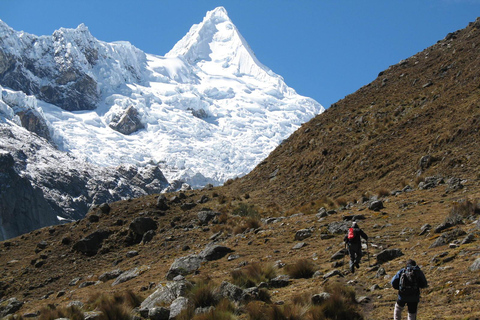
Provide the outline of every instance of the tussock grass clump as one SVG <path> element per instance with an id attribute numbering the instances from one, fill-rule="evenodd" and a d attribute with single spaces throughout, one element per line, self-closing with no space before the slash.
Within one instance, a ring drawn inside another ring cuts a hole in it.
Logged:
<path id="1" fill-rule="evenodd" d="M 465 199 L 465 200 L 453 203 L 452 209 L 444 221 L 455 225 L 462 223 L 462 220 L 480 214 L 480 205 L 478 200 L 470 201 L 469 199 Z"/>
<path id="2" fill-rule="evenodd" d="M 98 318 L 101 320 L 126 320 L 131 319 L 131 311 L 135 308 L 139 306 L 143 300 L 143 298 L 137 295 L 128 289 L 127 291 L 115 293 L 114 295 L 109 295 L 102 293 L 98 293 L 93 295 L 89 298 L 88 303 L 92 309 L 96 309 L 102 312 L 102 315 Z"/>
<path id="3" fill-rule="evenodd" d="M 73 320 L 84 320 L 84 313 L 78 307 L 74 306 L 63 308 L 56 308 L 54 304 L 50 304 L 46 307 L 41 309 L 40 312 L 39 320 L 52 320 L 60 318 L 67 318 Z"/>
<path id="4" fill-rule="evenodd" d="M 277 274 L 276 269 L 271 263 L 254 263 L 248 265 L 241 269 L 231 271 L 232 283 L 240 287 L 245 288 L 253 287 L 257 285 L 262 282 L 267 282 L 271 279 L 275 278 Z"/>
<path id="5" fill-rule="evenodd" d="M 386 197 L 390 195 L 390 192 L 385 188 L 380 188 L 377 192 L 377 196 L 380 198 Z"/>
<path id="6" fill-rule="evenodd" d="M 292 278 L 296 279 L 305 278 L 307 279 L 312 277 L 316 270 L 316 266 L 315 265 L 311 260 L 305 259 L 301 259 L 296 261 L 296 263 L 291 265 L 287 265 L 285 269 L 288 275 Z"/>
<path id="7" fill-rule="evenodd" d="M 250 217 L 245 220 L 239 225 L 238 225 L 234 228 L 233 232 L 235 235 L 240 234 L 246 231 L 247 230 L 254 229 L 258 229 L 261 225 L 261 223 L 259 219 L 252 217 Z"/>
<path id="8" fill-rule="evenodd" d="M 214 293 L 215 287 L 214 283 L 208 278 L 203 278 L 195 283 L 189 291 L 188 295 L 189 299 L 192 303 L 195 308 L 201 307 L 202 308 L 211 306 L 215 306 L 218 302 L 216 298 Z"/>

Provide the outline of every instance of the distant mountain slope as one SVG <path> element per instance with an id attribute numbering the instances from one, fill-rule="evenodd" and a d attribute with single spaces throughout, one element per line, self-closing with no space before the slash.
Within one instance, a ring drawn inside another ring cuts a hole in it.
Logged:
<path id="1" fill-rule="evenodd" d="M 232 183 L 227 187 L 239 194 L 248 193 L 253 198 L 268 205 L 277 204 L 285 208 L 304 205 L 325 197 L 335 198 L 344 197 L 348 200 L 358 199 L 364 193 L 376 194 L 380 188 L 399 189 L 423 177 L 435 175 L 465 179 L 479 179 L 480 161 L 478 155 L 480 136 L 480 20 L 478 19 L 466 28 L 450 34 L 436 44 L 380 73 L 377 79 L 332 106 L 325 112 L 305 124 L 276 149 L 247 176 Z"/>

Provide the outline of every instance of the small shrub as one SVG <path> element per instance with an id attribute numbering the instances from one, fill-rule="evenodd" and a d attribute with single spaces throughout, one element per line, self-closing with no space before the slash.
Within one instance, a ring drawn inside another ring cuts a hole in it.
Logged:
<path id="1" fill-rule="evenodd" d="M 246 230 L 253 229 L 257 229 L 261 226 L 261 222 L 256 218 L 250 217 L 248 219 L 244 220 L 241 224 L 236 226 L 234 229 L 234 233 L 235 235 L 238 234 L 245 232 Z"/>
<path id="2" fill-rule="evenodd" d="M 248 303 L 245 308 L 248 315 L 248 319 L 251 320 L 268 320 L 267 313 L 267 309 L 268 307 L 258 301 L 253 301 L 249 303 Z"/>
<path id="3" fill-rule="evenodd" d="M 251 217 L 255 218 L 258 217 L 258 213 L 256 209 L 255 209 L 253 205 L 249 205 L 244 203 L 240 203 L 238 207 L 233 210 L 233 214 L 236 215 L 244 217 Z"/>
<path id="4" fill-rule="evenodd" d="M 345 207 L 348 203 L 349 202 L 345 199 L 347 198 L 339 197 L 341 198 L 337 198 L 335 202 L 336 202 L 337 205 L 341 207 Z"/>
<path id="5" fill-rule="evenodd" d="M 276 277 L 276 268 L 270 263 L 252 263 L 241 269 L 231 271 L 232 283 L 243 288 L 247 288 L 256 286 L 262 282 L 267 282 L 275 277 Z"/>
<path id="6" fill-rule="evenodd" d="M 306 259 L 300 259 L 302 260 L 298 260 L 295 264 L 286 266 L 286 271 L 289 276 L 294 279 L 307 278 L 307 279 L 312 277 L 316 270 L 315 264 L 310 260 Z"/>
<path id="7" fill-rule="evenodd" d="M 389 196 L 390 193 L 389 192 L 386 188 L 380 188 L 377 193 L 378 197 L 380 198 Z"/>
<path id="8" fill-rule="evenodd" d="M 102 312 L 102 314 L 99 319 L 102 320 L 127 320 L 131 318 L 130 314 L 132 309 L 139 306 L 143 300 L 143 298 L 135 294 L 132 291 L 128 290 L 127 291 L 115 293 L 114 295 L 109 295 L 102 293 L 97 293 L 91 296 L 90 297 L 87 303 L 91 305 L 92 309 L 97 309 Z"/>

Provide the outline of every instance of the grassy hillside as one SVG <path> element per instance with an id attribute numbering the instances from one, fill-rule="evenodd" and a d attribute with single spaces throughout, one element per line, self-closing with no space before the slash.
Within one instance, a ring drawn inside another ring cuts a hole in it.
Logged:
<path id="1" fill-rule="evenodd" d="M 0 314 L 5 313 L 9 299 L 15 298 L 23 304 L 10 318 L 55 319 L 73 302 L 84 304 L 78 312 L 96 314 L 98 320 L 113 312 L 113 306 L 123 305 L 113 318 L 121 319 L 158 288 L 172 283 L 166 277 L 175 259 L 194 255 L 198 257 L 211 242 L 228 248 L 230 252 L 202 261 L 198 269 L 185 273 L 185 278 L 196 285 L 185 295 L 199 307 L 216 306 L 196 316 L 186 311 L 178 319 L 334 319 L 329 310 L 338 311 L 337 319 L 386 319 L 392 316 L 396 293 L 388 283 L 409 257 L 415 259 L 425 273 L 430 285 L 423 291 L 419 311 L 419 319 L 480 319 L 480 290 L 479 271 L 470 269 L 480 257 L 480 178 L 479 174 L 480 82 L 480 19 L 464 29 L 450 34 L 433 46 L 380 73 L 376 80 L 332 106 L 323 114 L 305 124 L 245 177 L 229 182 L 223 187 L 169 194 L 165 197 L 155 195 L 113 203 L 92 209 L 85 219 L 69 224 L 45 228 L 0 243 Z M 355 218 L 370 238 L 360 270 L 353 275 L 347 270 L 348 257 L 333 256 L 343 249 L 343 232 L 334 229 L 349 226 Z M 220 301 L 215 295 L 223 281 L 260 287 L 248 300 L 233 302 Z M 103 235 L 96 252 L 82 253 L 82 240 L 92 234 Z M 138 218 L 149 218 L 149 226 L 155 225 L 151 240 L 140 241 L 144 232 L 133 222 Z M 326 302 L 312 303 L 311 297 L 322 292 L 331 293 Z M 402 256 L 381 260 L 383 250 L 398 250 Z M 290 276 L 284 287 L 276 284 L 271 279 L 279 275 Z M 132 271 L 130 280 L 117 284 L 118 274 Z M 384 207 L 373 211 L 370 206 L 374 200 L 380 200 Z M 215 212 L 209 221 L 201 215 L 201 211 Z M 169 302 L 157 306 L 172 308 Z"/>

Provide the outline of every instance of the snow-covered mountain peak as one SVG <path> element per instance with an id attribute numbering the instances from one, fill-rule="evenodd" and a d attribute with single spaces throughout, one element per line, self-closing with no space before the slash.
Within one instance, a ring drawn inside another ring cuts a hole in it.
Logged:
<path id="1" fill-rule="evenodd" d="M 274 74 L 271 70 L 259 62 L 255 55 L 243 37 L 230 19 L 225 8 L 220 7 L 208 12 L 203 20 L 200 24 L 193 25 L 190 30 L 173 48 L 166 56 L 171 57 L 181 56 L 190 63 L 198 65 L 204 71 L 208 73 L 215 74 L 231 75 L 236 77 L 241 76 L 252 76 L 260 80 L 271 80 L 272 77 L 279 78 L 279 76 Z"/>

